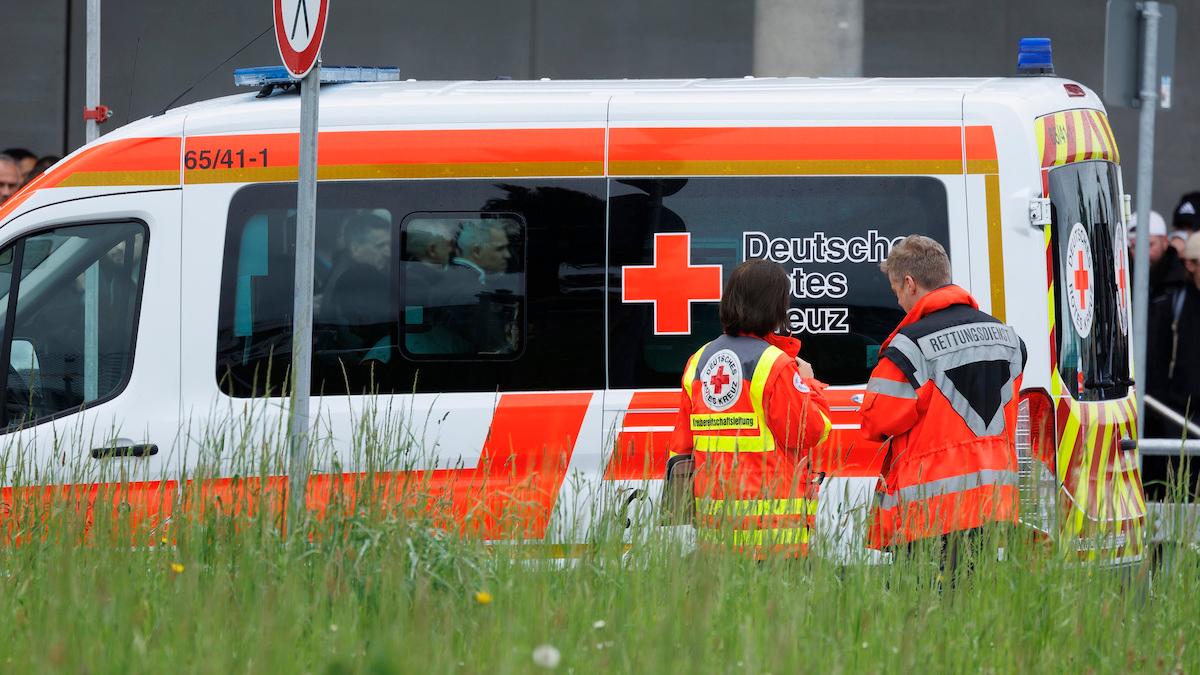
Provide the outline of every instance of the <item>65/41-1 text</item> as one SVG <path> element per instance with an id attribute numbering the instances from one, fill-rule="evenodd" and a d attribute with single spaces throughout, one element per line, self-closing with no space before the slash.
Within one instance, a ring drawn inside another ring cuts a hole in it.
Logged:
<path id="1" fill-rule="evenodd" d="M 244 149 L 219 149 L 188 150 L 184 155 L 184 170 L 228 169 L 268 166 L 268 151 L 265 147 L 257 151 L 248 152 Z"/>

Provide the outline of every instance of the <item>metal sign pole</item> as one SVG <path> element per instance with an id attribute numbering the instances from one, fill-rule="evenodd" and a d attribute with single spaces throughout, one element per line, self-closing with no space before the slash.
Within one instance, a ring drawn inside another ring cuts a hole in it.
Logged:
<path id="1" fill-rule="evenodd" d="M 290 508 L 288 533 L 294 533 L 303 521 L 307 480 L 310 469 L 309 409 L 310 399 L 316 201 L 320 65 L 319 60 L 301 82 L 301 109 L 299 166 L 296 229 L 293 329 L 293 345 L 291 367 L 291 417 L 289 427 L 290 462 L 289 466 Z"/>
<path id="2" fill-rule="evenodd" d="M 1149 257 L 1148 252 L 1153 179 L 1155 119 L 1158 102 L 1156 83 L 1157 71 L 1159 2 L 1151 0 L 1140 4 L 1143 19 L 1142 70 L 1140 92 L 1139 140 L 1136 190 L 1137 202 L 1137 221 L 1134 288 L 1136 301 L 1134 305 L 1134 358 L 1139 436 L 1144 437 L 1144 400 L 1147 368 L 1146 363 L 1147 322 L 1149 295 Z"/>
<path id="3" fill-rule="evenodd" d="M 101 0 L 87 0 L 86 15 L 86 80 L 85 105 L 88 110 L 96 110 L 99 105 L 100 97 L 100 39 L 101 35 L 100 14 Z M 85 122 L 85 140 L 88 144 L 98 138 L 98 123 L 96 119 L 88 118 Z"/>

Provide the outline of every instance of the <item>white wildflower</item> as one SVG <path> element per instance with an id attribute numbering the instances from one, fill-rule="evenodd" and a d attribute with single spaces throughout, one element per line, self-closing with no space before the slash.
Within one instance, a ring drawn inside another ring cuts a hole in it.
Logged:
<path id="1" fill-rule="evenodd" d="M 536 647 L 532 653 L 532 659 L 535 665 L 548 669 L 553 669 L 557 667 L 561 660 L 561 655 L 558 649 L 549 644 L 543 644 Z"/>

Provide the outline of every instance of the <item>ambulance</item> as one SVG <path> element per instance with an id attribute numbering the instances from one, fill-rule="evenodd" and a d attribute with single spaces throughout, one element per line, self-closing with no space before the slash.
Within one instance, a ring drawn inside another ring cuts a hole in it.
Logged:
<path id="1" fill-rule="evenodd" d="M 834 556 L 860 550 L 884 449 L 860 436 L 858 406 L 882 342 L 904 316 L 878 267 L 901 237 L 919 232 L 947 247 L 956 283 L 972 292 L 983 309 L 1015 327 L 1028 347 L 1016 440 L 1020 463 L 1022 521 L 1075 556 L 1129 562 L 1141 557 L 1145 508 L 1135 439 L 1125 198 L 1114 136 L 1097 95 L 1079 83 L 1050 75 L 975 79 L 860 79 L 776 78 L 593 81 L 329 82 L 321 89 L 311 399 L 315 456 L 307 502 L 317 510 L 333 488 L 368 474 L 393 486 L 417 484 L 440 497 L 441 516 L 484 537 L 573 550 L 591 537 L 605 502 L 638 513 L 660 502 L 683 365 L 691 352 L 720 333 L 717 309 L 724 282 L 735 265 L 754 257 L 785 266 L 793 284 L 787 330 L 800 338 L 832 405 L 833 434 L 813 460 L 822 480 L 810 536 Z M 299 110 L 295 87 L 263 77 L 261 91 L 192 104 L 129 124 L 76 151 L 0 207 L 0 361 L 6 362 L 1 442 L 5 459 L 21 458 L 45 470 L 24 476 L 25 486 L 70 483 L 63 466 L 107 467 L 107 476 L 139 477 L 125 492 L 128 503 L 166 519 L 189 471 L 208 466 L 214 484 L 236 479 L 220 448 L 272 446 L 288 420 Z M 19 497 L 16 477 L 7 472 L 4 499 Z"/>

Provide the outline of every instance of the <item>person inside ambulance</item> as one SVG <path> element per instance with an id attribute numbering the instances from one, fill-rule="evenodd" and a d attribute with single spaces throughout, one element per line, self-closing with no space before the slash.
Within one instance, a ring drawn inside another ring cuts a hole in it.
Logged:
<path id="1" fill-rule="evenodd" d="M 390 361 L 392 316 L 390 266 L 391 244 L 391 227 L 387 220 L 374 213 L 364 212 L 350 217 L 346 222 L 343 233 L 346 263 L 332 276 L 322 295 L 321 312 L 336 324 L 338 335 L 337 343 L 342 349 L 350 348 L 360 358 L 347 360 L 348 364 L 357 365 L 371 361 L 386 363 Z"/>
<path id="2" fill-rule="evenodd" d="M 815 517 L 816 487 L 809 470 L 809 453 L 829 436 L 831 425 L 828 405 L 822 393 L 825 385 L 814 378 L 812 366 L 798 357 L 800 340 L 775 334 L 786 322 L 790 285 L 788 274 L 776 263 L 758 259 L 744 262 L 731 273 L 718 308 L 724 334 L 695 351 L 684 367 L 680 408 L 671 440 L 670 456 L 692 455 L 698 540 L 760 558 L 770 556 L 799 557 L 807 554 L 809 532 Z"/>
<path id="3" fill-rule="evenodd" d="M 1020 378 L 1027 356 L 1024 344 L 1014 329 L 978 309 L 978 302 L 965 290 L 951 283 L 951 266 L 943 246 L 931 238 L 912 234 L 893 247 L 881 267 L 907 316 L 882 344 L 879 361 L 871 374 L 861 408 L 863 436 L 873 440 L 888 440 L 878 498 L 869 533 L 870 547 L 906 549 L 916 542 L 939 540 L 942 564 L 952 570 L 958 563 L 960 533 L 966 533 L 974 543 L 981 529 L 1001 529 L 993 525 L 1018 521 L 1018 479 L 1014 437 Z"/>
<path id="4" fill-rule="evenodd" d="M 519 307 L 520 280 L 508 271 L 512 255 L 509 230 L 506 226 L 510 221 L 499 219 L 466 220 L 461 224 L 456 243 L 457 255 L 452 258 L 449 268 L 448 291 L 456 298 L 449 302 L 460 307 L 454 322 L 459 335 L 472 341 L 475 346 L 474 351 L 481 354 L 502 354 L 515 352 L 518 344 L 517 326 Z"/>
<path id="5" fill-rule="evenodd" d="M 501 223 L 484 220 L 471 220 L 463 222 L 457 238 L 456 246 L 458 253 L 451 260 L 453 265 L 468 269 L 475 273 L 479 284 L 483 286 L 487 286 L 489 275 L 498 275 L 506 272 L 511 254 L 508 235 Z"/>
<path id="6" fill-rule="evenodd" d="M 404 303 L 405 336 L 404 340 L 406 352 L 417 355 L 436 354 L 459 354 L 471 352 L 471 345 L 448 327 L 447 313 L 453 311 L 446 283 L 447 270 L 453 256 L 459 225 L 457 221 L 441 218 L 417 218 L 405 222 L 403 234 L 405 258 L 401 265 Z"/>

